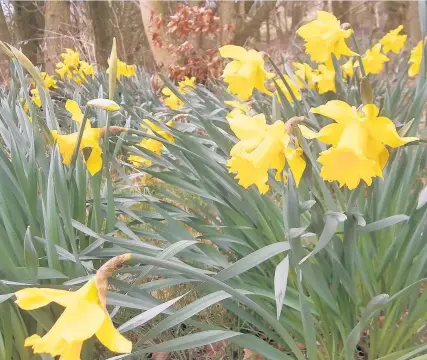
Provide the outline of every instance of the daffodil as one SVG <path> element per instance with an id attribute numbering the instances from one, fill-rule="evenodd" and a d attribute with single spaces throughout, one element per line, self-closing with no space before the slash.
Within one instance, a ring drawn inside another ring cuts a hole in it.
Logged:
<path id="1" fill-rule="evenodd" d="M 379 116 L 379 110 L 375 104 L 367 104 L 360 111 L 344 102 L 337 100 L 333 100 L 316 108 L 312 108 L 310 112 L 325 116 L 336 122 L 324 127 L 317 133 L 302 125 L 299 126 L 303 136 L 309 139 L 316 138 L 322 142 L 333 146 L 319 154 L 318 162 L 323 165 L 320 174 L 322 178 L 328 181 L 338 181 L 341 187 L 345 185 L 350 189 L 356 188 L 362 179 L 370 186 L 373 178 L 377 176 L 382 178 L 382 170 L 386 164 L 389 156 L 386 146 L 395 148 L 419 139 L 415 137 L 400 137 L 396 130 L 394 123 L 388 118 Z"/>
<path id="2" fill-rule="evenodd" d="M 273 78 L 275 74 L 267 72 L 264 68 L 264 62 L 263 53 L 252 50 L 247 50 L 242 47 L 233 45 L 225 45 L 219 49 L 220 55 L 224 58 L 230 58 L 234 60 L 225 66 L 223 73 L 224 80 L 228 85 L 228 91 L 238 96 L 243 101 L 247 101 L 252 94 L 254 89 L 258 90 L 271 96 L 271 93 L 265 88 L 265 80 Z"/>
<path id="3" fill-rule="evenodd" d="M 306 53 L 309 54 L 312 60 L 319 63 L 324 63 L 334 54 L 339 59 L 343 55 L 352 56 L 357 54 L 350 50 L 345 41 L 352 33 L 352 29 L 342 29 L 340 22 L 334 15 L 324 11 L 317 11 L 317 19 L 310 22 L 302 26 L 297 30 L 297 34 L 305 40 Z"/>
<path id="4" fill-rule="evenodd" d="M 56 88 L 57 86 L 56 81 L 52 75 L 51 77 L 48 73 L 44 72 L 41 72 L 40 75 L 43 80 L 44 80 L 44 84 L 48 89 L 52 88 Z"/>
<path id="5" fill-rule="evenodd" d="M 67 48 L 65 53 L 61 53 L 60 56 L 63 60 L 63 64 L 68 68 L 77 68 L 79 64 L 80 58 L 80 57 L 79 53 L 71 49 Z"/>
<path id="6" fill-rule="evenodd" d="M 397 54 L 402 50 L 405 44 L 406 38 L 407 40 L 407 35 L 399 35 L 399 34 L 403 29 L 403 25 L 399 25 L 396 29 L 390 31 L 379 41 L 383 48 L 384 53 L 389 53 L 387 52 L 391 51 Z"/>
<path id="7" fill-rule="evenodd" d="M 275 93 L 276 96 L 280 103 L 281 100 L 279 91 L 285 96 L 288 101 L 288 102 L 292 103 L 293 102 L 293 98 L 290 91 L 292 91 L 293 96 L 297 100 L 301 100 L 301 94 L 300 89 L 304 87 L 303 86 L 302 82 L 297 79 L 297 83 L 292 80 L 288 75 L 283 75 L 284 78 L 288 86 L 288 88 L 285 84 L 280 78 L 276 80 L 276 83 L 279 88 Z"/>
<path id="8" fill-rule="evenodd" d="M 313 77 L 315 75 L 315 71 L 312 69 L 310 65 L 306 63 L 301 63 L 295 62 L 292 64 L 296 70 L 295 71 L 295 75 L 300 79 L 306 82 L 309 87 L 313 89 L 316 87 Z"/>
<path id="9" fill-rule="evenodd" d="M 335 71 L 333 66 L 331 62 L 328 65 L 322 64 L 319 65 L 313 76 L 313 80 L 316 84 L 319 94 L 322 94 L 331 91 L 336 93 L 335 76 Z"/>
<path id="10" fill-rule="evenodd" d="M 34 104 L 39 108 L 41 108 L 41 104 L 42 105 L 40 96 L 38 88 L 35 88 L 30 91 L 31 95 L 31 99 Z"/>
<path id="11" fill-rule="evenodd" d="M 166 96 L 164 103 L 168 105 L 171 109 L 175 110 L 179 109 L 183 107 L 184 103 L 178 96 L 167 87 L 162 89 L 162 94 Z M 196 78 L 194 77 L 190 78 L 186 77 L 178 83 L 178 92 L 183 95 L 189 91 L 195 88 L 196 84 L 195 85 Z"/>
<path id="12" fill-rule="evenodd" d="M 120 106 L 114 101 L 113 100 L 105 99 L 99 98 L 101 99 L 93 99 L 89 101 L 88 100 L 87 106 L 91 106 L 97 108 L 102 109 L 106 111 L 113 112 L 120 110 Z"/>
<path id="13" fill-rule="evenodd" d="M 60 62 L 56 64 L 56 68 L 55 72 L 58 74 L 61 79 L 65 79 L 65 78 L 69 79 L 72 77 L 72 73 L 70 69 L 62 62 Z"/>
<path id="14" fill-rule="evenodd" d="M 363 54 L 362 61 L 363 65 L 366 75 L 371 74 L 377 74 L 381 72 L 384 66 L 384 63 L 389 61 L 389 58 L 385 55 L 381 53 L 381 44 L 379 43 L 372 47 L 372 49 L 368 49 L 364 55 Z"/>
<path id="15" fill-rule="evenodd" d="M 120 80 L 121 77 L 131 77 L 136 75 L 136 66 L 134 65 L 129 65 L 125 63 L 125 62 L 118 59 L 117 62 L 117 80 Z M 107 69 L 107 74 L 111 73 L 110 72 L 110 69 Z"/>
<path id="16" fill-rule="evenodd" d="M 28 288 L 20 290 L 15 293 L 17 299 L 16 303 L 21 309 L 29 311 L 41 308 L 55 302 L 66 309 L 63 312 L 51 329 L 43 336 L 35 334 L 27 338 L 24 345 L 32 347 L 35 354 L 49 354 L 53 357 L 59 356 L 61 360 L 79 360 L 83 342 L 95 335 L 101 343 L 113 352 L 122 353 L 130 353 L 132 349 L 132 343 L 120 334 L 115 328 L 105 307 L 105 291 L 106 286 L 98 274 L 76 292 L 46 288 Z"/>
<path id="17" fill-rule="evenodd" d="M 99 140 L 103 137 L 104 130 L 100 128 L 91 128 L 89 123 L 89 127 L 85 128 L 79 148 L 80 151 L 84 149 L 91 149 L 90 155 L 86 162 L 86 165 L 90 174 L 93 175 L 102 169 L 102 149 L 99 144 Z M 79 133 L 77 132 L 69 134 L 60 134 L 55 130 L 50 130 L 59 147 L 59 151 L 62 155 L 64 164 L 70 164 L 72 159 L 73 153 L 78 141 Z"/>
<path id="18" fill-rule="evenodd" d="M 172 135 L 159 126 L 155 124 L 147 119 L 144 119 L 144 123 L 140 125 L 147 130 L 147 134 L 151 136 L 159 136 L 173 143 L 174 139 Z M 144 138 L 138 145 L 143 148 L 147 149 L 157 154 L 157 155 L 161 155 L 161 151 L 164 147 L 163 143 L 155 139 L 149 138 Z M 152 161 L 150 160 L 138 155 L 129 155 L 128 160 L 135 166 L 140 166 L 143 164 L 150 166 Z M 174 122 L 170 121 L 165 125 L 172 126 Z"/>
<path id="19" fill-rule="evenodd" d="M 410 66 L 408 70 L 408 75 L 411 76 L 415 76 L 419 73 L 422 59 L 423 49 L 423 42 L 419 41 L 417 45 L 411 50 L 410 57 L 408 62 Z"/>
<path id="20" fill-rule="evenodd" d="M 348 61 L 341 66 L 342 74 L 345 79 L 348 79 L 353 77 L 354 75 L 354 64 L 352 59 L 349 59 Z"/>
<path id="21" fill-rule="evenodd" d="M 231 129 L 240 141 L 233 146 L 230 153 L 231 157 L 227 164 L 230 172 L 236 174 L 235 178 L 238 180 L 240 185 L 246 188 L 252 185 L 256 186 L 261 194 L 265 193 L 269 190 L 268 179 L 268 173 L 269 169 L 276 169 L 276 179 L 280 179 L 287 160 L 291 171 L 295 179 L 296 184 L 298 185 L 305 168 L 305 162 L 302 156 L 302 150 L 297 147 L 294 149 L 290 147 L 290 137 L 283 122 L 277 121 L 271 125 L 267 125 L 264 114 L 259 114 L 252 117 L 236 112 L 233 116 L 227 118 L 230 125 Z"/>

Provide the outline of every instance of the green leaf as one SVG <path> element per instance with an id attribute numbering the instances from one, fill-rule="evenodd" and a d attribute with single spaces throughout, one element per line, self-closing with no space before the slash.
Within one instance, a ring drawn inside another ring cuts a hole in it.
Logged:
<path id="1" fill-rule="evenodd" d="M 283 305 L 283 302 L 286 294 L 286 290 L 288 278 L 289 266 L 289 256 L 286 256 L 277 266 L 275 270 L 274 283 L 275 296 L 276 300 L 277 318 L 279 320 Z"/>
<path id="2" fill-rule="evenodd" d="M 358 231 L 363 233 L 376 231 L 392 226 L 401 222 L 409 220 L 409 216 L 401 214 L 399 215 L 394 215 L 374 222 L 366 225 L 366 226 L 358 228 Z"/>

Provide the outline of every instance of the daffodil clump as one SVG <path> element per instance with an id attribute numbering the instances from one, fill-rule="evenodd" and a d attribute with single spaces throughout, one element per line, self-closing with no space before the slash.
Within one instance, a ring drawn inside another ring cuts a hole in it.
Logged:
<path id="1" fill-rule="evenodd" d="M 67 48 L 65 53 L 60 54 L 62 61 L 56 64 L 56 72 L 61 79 L 69 79 L 77 83 L 77 84 L 81 84 L 88 81 L 87 76 L 95 76 L 95 70 L 94 65 L 90 64 L 84 60 L 80 60 L 80 54 L 72 49 Z"/>
<path id="2" fill-rule="evenodd" d="M 141 127 L 146 130 L 146 133 L 151 136 L 158 136 L 171 142 L 175 142 L 173 136 L 162 128 L 145 118 Z M 158 155 L 161 155 L 161 152 L 165 145 L 160 141 L 152 138 L 145 138 L 137 145 L 152 152 Z M 139 167 L 143 165 L 149 166 L 152 164 L 151 160 L 145 158 L 141 156 L 135 155 L 131 155 L 127 158 L 133 165 Z M 174 122 L 170 121 L 165 124 L 168 126 L 172 126 Z"/>
<path id="3" fill-rule="evenodd" d="M 112 273 L 111 269 L 130 259 L 130 253 L 112 259 L 99 269 L 96 275 L 77 291 L 60 290 L 49 288 L 25 288 L 16 292 L 16 303 L 21 309 L 29 311 L 41 308 L 53 303 L 60 305 L 64 310 L 51 329 L 42 336 L 36 334 L 32 335 L 25 340 L 25 346 L 32 347 L 34 354 L 48 354 L 54 357 L 58 356 L 62 360 L 79 360 L 83 343 L 94 336 L 106 347 L 110 350 L 117 353 L 130 353 L 132 349 L 132 343 L 118 332 L 115 328 L 106 309 L 106 293 L 108 276 Z"/>
<path id="4" fill-rule="evenodd" d="M 44 82 L 46 89 L 53 89 L 57 88 L 57 83 L 54 77 L 45 72 L 41 72 L 40 75 Z M 36 83 L 32 81 L 32 88 L 30 91 L 31 96 L 30 98 L 36 107 L 41 108 L 42 104 L 38 88 L 36 87 Z M 29 109 L 29 105 L 27 104 L 23 98 L 20 99 L 23 104 L 24 111 L 27 113 Z"/>
<path id="5" fill-rule="evenodd" d="M 164 102 L 167 105 L 172 109 L 175 110 L 179 109 L 183 107 L 184 103 L 170 88 L 166 87 L 162 89 L 162 93 L 165 97 Z M 196 87 L 196 78 L 194 77 L 189 78 L 185 77 L 182 81 L 178 82 L 178 90 L 180 94 L 184 95 Z"/>
<path id="6" fill-rule="evenodd" d="M 317 160 L 322 166 L 320 174 L 322 178 L 330 182 L 338 180 L 340 187 L 345 185 L 350 189 L 355 189 L 362 179 L 367 185 L 371 185 L 374 177 L 384 178 L 382 171 L 388 160 L 389 154 L 387 147 L 396 148 L 417 140 L 417 137 L 402 137 L 397 133 L 394 123 L 386 117 L 380 116 L 378 107 L 373 104 L 367 104 L 359 110 L 342 101 L 333 100 L 323 105 L 311 109 L 311 113 L 322 115 L 335 122 L 322 128 L 319 132 L 315 132 L 303 125 L 298 125 L 304 137 L 318 140 L 332 147 L 322 152 Z"/>

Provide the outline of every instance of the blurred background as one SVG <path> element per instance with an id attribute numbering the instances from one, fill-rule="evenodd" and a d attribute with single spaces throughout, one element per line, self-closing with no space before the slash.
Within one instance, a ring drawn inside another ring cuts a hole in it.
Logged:
<path id="1" fill-rule="evenodd" d="M 286 59 L 296 57 L 302 51 L 300 42 L 296 37 L 296 29 L 304 22 L 314 17 L 317 10 L 322 9 L 333 12 L 341 21 L 351 23 L 357 35 L 366 40 L 376 38 L 402 24 L 412 44 L 421 38 L 418 17 L 418 2 L 412 1 L 232 1 L 150 1 L 146 0 L 112 1 L 30 1 L 2 0 L 0 15 L 0 39 L 21 49 L 32 62 L 52 74 L 55 70 L 55 65 L 60 59 L 59 55 L 66 48 L 76 49 L 86 61 L 107 67 L 113 37 L 117 37 L 119 58 L 129 64 L 136 64 L 151 72 L 158 71 L 167 72 L 171 78 L 178 80 L 186 76 L 195 76 L 202 82 L 211 77 L 220 76 L 221 60 L 216 50 L 219 45 L 230 43 L 249 46 Z M 8 77 L 8 61 L 1 52 L 0 67 L 3 83 Z"/>

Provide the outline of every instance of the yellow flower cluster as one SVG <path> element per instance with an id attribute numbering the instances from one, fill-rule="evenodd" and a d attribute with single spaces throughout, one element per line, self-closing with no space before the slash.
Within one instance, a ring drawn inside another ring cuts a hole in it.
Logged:
<path id="1" fill-rule="evenodd" d="M 40 75 L 44 82 L 45 87 L 48 89 L 53 89 L 57 87 L 56 80 L 51 76 L 45 72 L 41 72 Z M 42 105 L 40 96 L 38 88 L 36 86 L 35 82 L 33 82 L 32 85 L 33 88 L 30 91 L 31 96 L 31 100 L 35 105 L 36 107 L 41 108 L 41 104 Z M 24 103 L 23 107 L 25 112 L 27 113 L 29 109 L 28 103 L 24 102 L 24 98 L 20 101 Z"/>
<path id="2" fill-rule="evenodd" d="M 147 134 L 153 136 L 157 135 L 173 143 L 174 139 L 172 135 L 163 129 L 147 119 L 143 119 L 144 123 L 140 126 L 147 130 Z M 161 150 L 165 147 L 162 142 L 151 138 L 146 138 L 141 141 L 138 145 L 143 148 L 151 151 L 159 155 L 161 154 Z M 150 166 L 152 161 L 137 155 L 131 155 L 127 158 L 133 165 L 138 167 L 144 164 Z M 165 124 L 172 127 L 173 123 L 171 120 Z"/>
<path id="3" fill-rule="evenodd" d="M 184 104 L 182 100 L 177 96 L 167 87 L 162 89 L 162 94 L 167 97 L 164 99 L 164 103 L 168 105 L 171 109 L 176 110 L 182 108 Z M 186 77 L 178 83 L 178 89 L 179 93 L 183 95 L 190 91 L 196 87 L 195 82 L 197 78 L 193 77 L 190 78 Z"/>
<path id="4" fill-rule="evenodd" d="M 277 121 L 273 124 L 267 124 L 264 114 L 259 114 L 252 116 L 246 115 L 236 107 L 227 117 L 231 129 L 240 141 L 235 144 L 231 150 L 231 157 L 227 164 L 230 172 L 235 173 L 240 185 L 246 188 L 252 185 L 256 186 L 261 194 L 265 193 L 269 190 L 268 179 L 268 172 L 270 168 L 276 170 L 276 179 L 280 181 L 284 169 L 287 162 L 298 186 L 306 165 L 303 155 L 302 149 L 296 144 L 291 145 L 290 130 L 283 121 Z"/>
<path id="5" fill-rule="evenodd" d="M 311 109 L 312 113 L 322 115 L 336 122 L 324 127 L 317 133 L 302 125 L 299 126 L 303 136 L 309 139 L 315 139 L 332 146 L 320 154 L 318 161 L 322 166 L 320 176 L 329 182 L 338 181 L 341 187 L 345 185 L 350 189 L 355 189 L 363 179 L 370 186 L 374 177 L 382 177 L 382 171 L 388 160 L 389 154 L 386 146 L 394 148 L 399 147 L 413 141 L 418 141 L 417 137 L 400 137 L 396 130 L 394 123 L 388 118 L 379 116 L 379 110 L 375 104 L 369 104 L 362 107 L 360 111 L 344 102 L 337 100 L 333 100 L 323 105 Z"/>
<path id="6" fill-rule="evenodd" d="M 86 148 L 91 149 L 90 157 L 86 161 L 86 165 L 90 174 L 93 175 L 102 169 L 102 149 L 99 144 L 99 141 L 103 135 L 103 129 L 99 128 L 92 128 L 90 122 L 87 120 L 79 148 L 80 151 Z M 59 134 L 56 130 L 52 130 L 51 132 L 59 147 L 59 150 L 63 158 L 63 164 L 71 164 L 73 153 L 78 141 L 79 133 L 75 132 L 70 134 Z M 73 100 L 67 100 L 65 108 L 72 116 L 72 120 L 79 124 L 81 124 L 83 120 L 83 114 L 77 102 Z"/>
<path id="7" fill-rule="evenodd" d="M 136 66 L 134 65 L 129 65 L 122 61 L 118 59 L 117 62 L 117 80 L 120 80 L 121 77 L 129 77 L 136 76 Z M 111 73 L 110 72 L 110 69 L 107 69 L 107 74 Z"/>
<path id="8" fill-rule="evenodd" d="M 67 48 L 65 53 L 60 54 L 62 61 L 56 64 L 56 72 L 60 77 L 62 79 L 70 79 L 80 85 L 84 82 L 87 82 L 87 76 L 91 76 L 95 75 L 95 71 L 94 66 L 80 59 L 79 53 L 71 49 Z"/>

